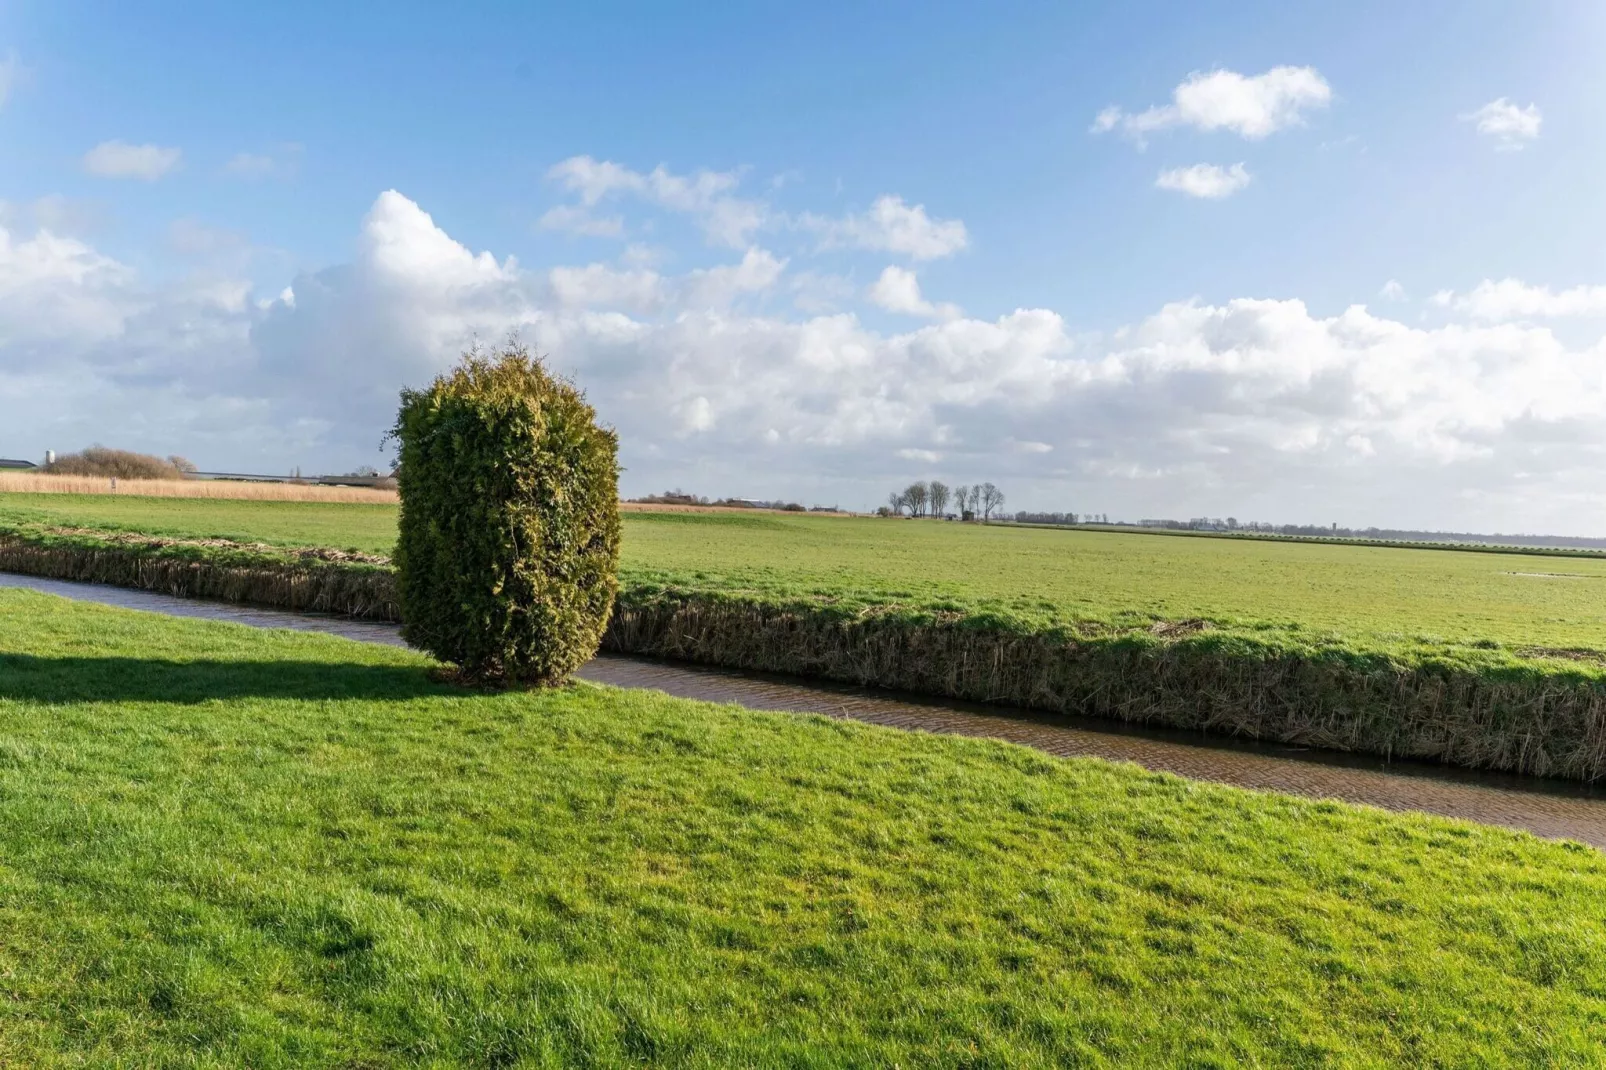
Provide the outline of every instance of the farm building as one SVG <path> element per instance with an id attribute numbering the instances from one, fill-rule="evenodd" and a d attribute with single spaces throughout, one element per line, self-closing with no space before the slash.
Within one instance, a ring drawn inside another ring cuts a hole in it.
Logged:
<path id="1" fill-rule="evenodd" d="M 0 470 L 27 470 L 34 469 L 38 467 L 34 462 L 24 460 L 0 458 Z"/>

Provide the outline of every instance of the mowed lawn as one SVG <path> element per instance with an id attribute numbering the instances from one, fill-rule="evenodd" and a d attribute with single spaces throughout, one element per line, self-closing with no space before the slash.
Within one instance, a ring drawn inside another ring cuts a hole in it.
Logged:
<path id="1" fill-rule="evenodd" d="M 1606 1047 L 1606 856 L 1493 828 L 1209 786 L 1090 760 L 1055 760 L 1024 749 L 579 685 L 547 693 L 473 694 L 432 682 L 422 656 L 338 639 L 163 618 L 0 589 L 0 1065 L 388 1066 L 743 1065 L 1049 1066 L 1592 1065 Z"/>
<path id="2" fill-rule="evenodd" d="M 1317 636 L 1333 633 L 1362 647 L 1444 642 L 1606 649 L 1606 559 L 1180 537 L 945 523 L 754 514 L 628 513 L 624 519 L 624 582 L 928 607 L 998 611 L 1036 623 L 1095 621 L 1140 628 L 1154 619 L 1205 618 L 1224 625 Z M 104 496 L 0 495 L 0 522 L 44 523 L 389 553 L 394 541 L 394 506 L 160 499 Z"/>

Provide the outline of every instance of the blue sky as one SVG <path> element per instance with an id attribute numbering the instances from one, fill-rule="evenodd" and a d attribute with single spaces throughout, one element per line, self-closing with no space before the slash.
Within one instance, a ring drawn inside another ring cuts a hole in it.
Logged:
<path id="1" fill-rule="evenodd" d="M 1599 434 L 1605 304 L 1606 9 L 1584 4 L 1112 5 L 615 5 L 531 6 L 103 5 L 58 2 L 1 6 L 0 175 L 0 456 L 105 443 L 190 455 L 208 467 L 339 469 L 373 461 L 397 388 L 429 378 L 467 344 L 516 330 L 580 380 L 622 435 L 627 493 L 668 487 L 870 506 L 909 478 L 995 479 L 1021 507 L 1152 515 L 1224 515 L 1513 530 L 1606 531 L 1606 434 Z M 1124 118 L 1097 133 L 1096 117 L 1111 106 Z"/>

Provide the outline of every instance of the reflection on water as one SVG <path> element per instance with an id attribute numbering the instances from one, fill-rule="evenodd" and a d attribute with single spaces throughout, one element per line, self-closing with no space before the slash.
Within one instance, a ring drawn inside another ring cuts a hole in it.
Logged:
<path id="1" fill-rule="evenodd" d="M 656 689 L 680 697 L 736 703 L 755 709 L 811 712 L 902 728 L 1008 740 L 1062 756 L 1088 756 L 1127 761 L 1197 779 L 1374 805 L 1393 810 L 1416 810 L 1529 830 L 1542 836 L 1572 838 L 1606 849 L 1606 793 L 1570 782 L 1485 773 L 1209 737 L 1180 731 L 1137 729 L 1109 722 L 900 695 L 895 693 L 602 654 L 578 674 L 588 680 L 624 687 Z M 265 627 L 281 627 L 403 646 L 395 625 L 237 605 L 194 601 L 142 591 L 0 574 L 0 587 L 13 586 L 123 607 Z"/>

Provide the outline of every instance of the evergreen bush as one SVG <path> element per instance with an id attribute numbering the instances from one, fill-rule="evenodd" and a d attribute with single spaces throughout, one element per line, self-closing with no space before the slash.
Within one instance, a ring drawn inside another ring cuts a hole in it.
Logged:
<path id="1" fill-rule="evenodd" d="M 404 390 L 393 434 L 399 445 L 399 537 L 395 555 L 404 639 L 457 667 L 467 682 L 550 685 L 561 681 L 596 653 L 614 603 L 620 532 L 617 493 L 617 435 L 597 424 L 594 411 L 574 384 L 555 376 L 523 346 L 512 342 L 488 356 L 471 351 L 454 370 L 423 390 Z"/>

